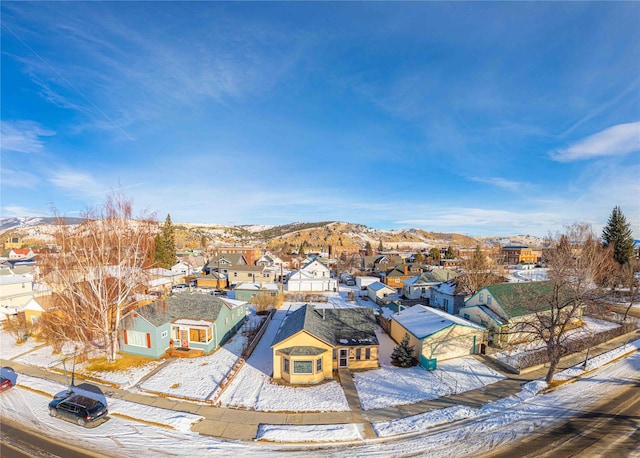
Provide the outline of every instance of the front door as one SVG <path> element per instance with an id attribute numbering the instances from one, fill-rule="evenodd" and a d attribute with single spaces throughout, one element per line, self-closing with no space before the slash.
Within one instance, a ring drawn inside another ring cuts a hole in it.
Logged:
<path id="1" fill-rule="evenodd" d="M 338 366 L 339 368 L 348 367 L 348 354 L 349 350 L 347 349 L 341 349 L 343 348 L 339 349 L 339 357 Z"/>
<path id="2" fill-rule="evenodd" d="M 188 348 L 189 346 L 189 334 L 188 329 L 180 329 L 179 333 L 180 335 L 180 346 L 183 348 Z"/>

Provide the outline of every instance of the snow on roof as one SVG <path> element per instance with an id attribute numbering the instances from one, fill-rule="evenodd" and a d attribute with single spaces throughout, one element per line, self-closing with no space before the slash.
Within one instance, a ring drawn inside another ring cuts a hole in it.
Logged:
<path id="1" fill-rule="evenodd" d="M 33 281 L 33 275 L 27 274 L 21 275 L 4 275 L 0 276 L 0 284 L 5 285 L 11 284 L 26 283 Z"/>
<path id="2" fill-rule="evenodd" d="M 391 317 L 396 321 L 420 340 L 453 325 L 461 325 L 476 328 L 479 330 L 485 329 L 481 326 L 440 310 L 420 305 L 416 305 L 407 309 L 403 310 L 398 314 Z"/>
<path id="3" fill-rule="evenodd" d="M 372 289 L 373 291 L 377 291 L 381 290 L 385 288 L 389 289 L 393 289 L 382 283 L 378 281 L 368 285 L 368 288 Z"/>
<path id="4" fill-rule="evenodd" d="M 225 298 L 221 298 L 222 301 L 232 308 L 238 307 L 244 305 L 248 303 L 245 301 L 236 300 L 232 299 Z"/>
<path id="5" fill-rule="evenodd" d="M 201 320 L 183 319 L 179 319 L 174 321 L 174 324 L 190 326 L 211 326 L 212 322 L 211 321 Z"/>
<path id="6" fill-rule="evenodd" d="M 435 286 L 431 288 L 437 292 L 448 295 L 455 295 L 456 291 L 457 285 L 454 281 L 448 281 Z"/>
<path id="7" fill-rule="evenodd" d="M 278 291 L 278 285 L 271 283 L 265 283 L 261 284 L 257 283 L 245 282 L 246 283 L 241 283 L 234 288 L 236 290 L 269 290 Z"/>

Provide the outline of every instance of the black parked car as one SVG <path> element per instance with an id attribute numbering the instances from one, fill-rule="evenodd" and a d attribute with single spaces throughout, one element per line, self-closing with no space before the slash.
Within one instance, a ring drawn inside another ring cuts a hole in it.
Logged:
<path id="1" fill-rule="evenodd" d="M 98 420 L 105 417 L 108 413 L 108 408 L 106 398 L 99 387 L 85 383 L 77 386 L 72 386 L 69 390 L 59 393 L 54 396 L 54 400 L 49 403 L 49 412 L 52 417 L 59 417 L 76 423 L 81 426 L 85 426 Z"/>

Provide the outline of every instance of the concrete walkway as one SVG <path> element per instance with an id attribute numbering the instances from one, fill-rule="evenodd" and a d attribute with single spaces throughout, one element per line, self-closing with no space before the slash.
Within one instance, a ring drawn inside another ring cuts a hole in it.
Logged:
<path id="1" fill-rule="evenodd" d="M 140 404 L 199 415 L 205 418 L 193 426 L 192 430 L 201 434 L 209 435 L 224 439 L 250 441 L 255 438 L 260 424 L 316 425 L 327 424 L 355 424 L 362 425 L 363 438 L 374 438 L 375 434 L 371 426 L 371 422 L 389 421 L 456 405 L 465 405 L 476 408 L 493 401 L 519 392 L 522 384 L 545 376 L 548 369 L 544 367 L 524 374 L 516 375 L 498 371 L 507 378 L 490 385 L 463 393 L 411 404 L 363 411 L 360 406 L 360 401 L 350 371 L 341 369 L 338 374 L 351 410 L 347 412 L 294 413 L 276 412 L 261 412 L 248 410 L 230 409 L 161 397 L 153 397 L 107 386 L 102 389 L 108 396 Z M 63 384 L 67 383 L 64 374 L 49 371 L 43 368 L 21 364 L 14 361 L 0 359 L 0 366 L 10 366 L 18 373 L 40 378 L 49 379 Z M 590 349 L 589 356 L 594 357 L 632 341 L 640 338 L 640 329 Z M 558 371 L 581 363 L 584 359 L 584 352 L 563 358 Z M 76 375 L 76 384 L 83 379 Z"/>

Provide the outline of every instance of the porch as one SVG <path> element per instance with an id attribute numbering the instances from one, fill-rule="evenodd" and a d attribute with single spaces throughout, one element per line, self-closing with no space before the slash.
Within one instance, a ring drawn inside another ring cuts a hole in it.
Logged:
<path id="1" fill-rule="evenodd" d="M 203 356 L 205 354 L 203 349 L 188 348 L 178 347 L 173 347 L 175 348 L 170 348 L 165 351 L 167 357 L 187 358 L 191 358 Z"/>

